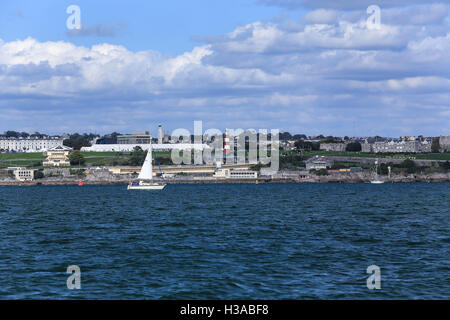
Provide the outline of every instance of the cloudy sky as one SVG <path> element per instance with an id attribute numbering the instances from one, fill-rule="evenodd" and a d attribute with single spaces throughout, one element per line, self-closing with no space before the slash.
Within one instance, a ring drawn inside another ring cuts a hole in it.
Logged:
<path id="1" fill-rule="evenodd" d="M 160 122 L 168 132 L 181 127 L 192 130 L 194 120 L 203 120 L 203 128 L 268 128 L 276 128 L 294 133 L 359 136 L 374 135 L 390 136 L 450 134 L 450 1 L 416 0 L 213 0 L 117 1 L 5 0 L 0 2 L 0 130 L 38 131 L 54 134 L 66 132 L 93 132 L 100 133 L 148 130 L 154 134 Z M 79 5 L 81 12 L 81 30 L 68 30 L 66 22 L 70 15 L 65 10 L 71 5 Z M 372 4 L 380 7 L 381 24 L 375 27 L 366 9 Z"/>

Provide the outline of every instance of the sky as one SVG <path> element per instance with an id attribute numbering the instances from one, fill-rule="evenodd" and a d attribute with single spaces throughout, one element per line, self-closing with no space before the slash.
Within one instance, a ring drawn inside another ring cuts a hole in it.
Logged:
<path id="1" fill-rule="evenodd" d="M 155 134 L 160 123 L 168 134 L 179 127 L 192 131 L 194 120 L 203 120 L 203 129 L 273 129 L 311 135 L 359 136 L 450 135 L 450 0 L 340 0 L 210 0 L 120 1 L 2 0 L 0 4 L 0 132 L 12 130 L 53 134 L 84 132 L 103 134 L 115 131 L 123 133 L 147 130 Z M 69 29 L 66 22 L 72 15 L 65 10 L 73 4 L 80 8 L 81 30 Z M 376 12 L 367 8 L 373 5 L 378 5 L 380 22 L 375 21 Z"/>

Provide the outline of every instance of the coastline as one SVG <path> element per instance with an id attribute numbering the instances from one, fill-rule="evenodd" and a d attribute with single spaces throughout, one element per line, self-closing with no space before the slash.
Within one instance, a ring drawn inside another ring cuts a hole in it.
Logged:
<path id="1" fill-rule="evenodd" d="M 255 179 L 217 179 L 213 178 L 195 179 L 168 179 L 164 181 L 167 184 L 260 184 L 313 183 L 369 183 L 372 178 L 364 176 L 354 176 L 348 175 L 346 176 L 313 176 L 305 179 L 297 178 L 280 178 L 262 177 Z M 32 181 L 0 180 L 0 186 L 64 186 L 77 185 L 80 180 L 79 178 L 76 179 L 41 179 Z M 450 182 L 450 174 L 438 174 L 436 175 L 421 175 L 395 176 L 390 179 L 384 178 L 385 183 L 412 183 L 416 182 L 435 183 Z M 130 179 L 81 179 L 84 185 L 129 185 Z M 155 182 L 164 182 L 160 179 L 154 179 Z"/>

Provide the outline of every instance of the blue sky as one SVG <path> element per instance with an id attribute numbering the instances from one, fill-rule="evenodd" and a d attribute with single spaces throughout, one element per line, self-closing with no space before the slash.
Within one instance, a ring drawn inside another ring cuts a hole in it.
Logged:
<path id="1" fill-rule="evenodd" d="M 0 131 L 11 130 L 38 131 L 57 134 L 64 132 L 98 132 L 149 130 L 155 133 L 159 122 L 169 132 L 180 127 L 192 129 L 194 120 L 202 120 L 205 128 L 274 128 L 295 133 L 342 135 L 381 135 L 385 136 L 450 134 L 450 61 L 448 53 L 450 38 L 449 1 L 401 0 L 377 0 L 381 10 L 381 27 L 374 31 L 367 27 L 367 7 L 374 1 L 284 0 L 100 1 L 32 1 L 16 0 L 0 2 Z M 76 34 L 66 28 L 66 7 L 76 4 L 81 8 L 82 30 Z"/>
<path id="2" fill-rule="evenodd" d="M 83 1 L 39 0 L 13 0 L 0 3 L 0 36 L 5 42 L 30 37 L 40 41 L 69 41 L 78 45 L 89 46 L 105 41 L 112 44 L 122 45 L 133 51 L 152 49 L 167 54 L 179 54 L 192 49 L 196 43 L 196 39 L 200 39 L 206 35 L 219 35 L 231 31 L 237 26 L 260 20 L 271 20 L 280 13 L 288 14 L 285 9 L 260 5 L 255 0 L 229 0 L 225 1 L 197 0 L 185 1 L 175 0 L 155 1 L 129 0 L 125 1 L 87 0 Z M 82 22 L 88 26 L 99 25 L 110 27 L 115 30 L 115 35 L 74 37 L 67 35 L 65 24 L 67 17 L 66 8 L 73 3 L 81 8 Z"/>

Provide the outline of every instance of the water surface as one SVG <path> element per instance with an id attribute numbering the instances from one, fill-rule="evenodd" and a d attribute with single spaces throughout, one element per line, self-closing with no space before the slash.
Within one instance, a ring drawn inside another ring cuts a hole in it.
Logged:
<path id="1" fill-rule="evenodd" d="M 168 185 L 164 191 L 127 191 L 125 186 L 70 186 L 0 187 L 0 298 L 5 299 L 73 299 L 361 299 L 450 299 L 450 216 L 449 183 L 373 184 L 191 185 Z M 366 268 L 374 264 L 381 268 L 381 290 L 368 290 Z M 81 269 L 81 290 L 67 290 L 68 265 L 78 265 Z"/>

